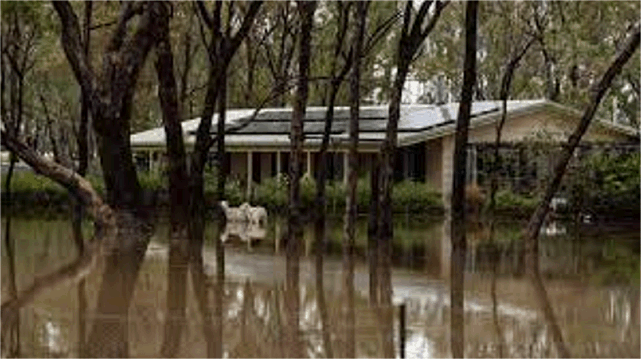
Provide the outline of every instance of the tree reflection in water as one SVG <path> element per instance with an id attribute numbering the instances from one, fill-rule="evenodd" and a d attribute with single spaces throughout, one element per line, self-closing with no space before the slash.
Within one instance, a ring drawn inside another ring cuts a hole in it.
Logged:
<path id="1" fill-rule="evenodd" d="M 226 245 L 226 272 L 222 304 L 222 354 L 231 357 L 281 357 L 289 355 L 284 335 L 287 329 L 284 282 L 286 278 L 284 256 L 273 255 L 273 244 L 268 236 L 264 244 L 259 244 L 248 254 L 244 244 L 233 240 Z M 491 252 L 480 243 L 471 242 L 470 249 L 476 257 L 473 271 L 469 271 L 466 298 L 466 357 L 496 357 L 498 353 L 491 289 L 493 260 L 500 257 L 496 280 L 496 317 L 505 338 L 503 355 L 507 357 L 540 357 L 557 355 L 549 338 L 550 331 L 530 294 L 530 283 L 524 278 L 510 275 L 518 266 L 509 254 L 518 252 L 509 244 L 496 242 L 498 252 Z M 581 280 L 548 278 L 546 285 L 572 353 L 579 356 L 635 357 L 639 355 L 638 289 L 622 286 L 600 287 Z M 395 301 L 403 297 L 407 304 L 407 357 L 448 356 L 449 292 L 446 282 L 440 280 L 440 257 L 430 252 L 430 270 L 412 271 L 394 268 L 392 273 Z M 299 288 L 299 338 L 304 356 L 327 357 L 327 347 L 340 348 L 340 356 L 344 355 L 346 317 L 342 314 L 343 296 L 342 263 L 339 256 L 330 253 L 324 259 L 322 287 L 318 286 L 313 257 L 300 258 L 301 277 Z M 148 250 L 133 291 L 127 316 L 113 317 L 123 323 L 127 320 L 126 337 L 111 337 L 115 345 L 127 346 L 129 355 L 135 357 L 164 356 L 161 350 L 170 313 L 167 294 L 171 245 L 153 241 Z M 64 284 L 50 288 L 21 310 L 22 354 L 26 356 L 48 356 L 54 354 L 42 334 L 48 323 L 59 330 L 58 347 L 67 349 L 55 354 L 65 356 L 79 356 L 79 320 L 82 315 L 74 286 Z M 393 338 L 399 318 L 386 319 L 369 302 L 368 269 L 362 257 L 355 262 L 354 287 L 355 330 L 353 343 L 357 357 L 382 357 L 386 355 L 380 339 L 382 329 L 394 328 L 386 334 Z M 51 253 L 68 253 L 67 257 L 52 255 L 33 268 L 33 261 L 42 251 L 45 237 L 29 231 L 36 226 L 33 221 L 16 220 L 13 232 L 21 238 L 35 238 L 40 242 L 16 251 L 16 269 L 20 282 L 31 283 L 32 271 L 54 268 L 69 261 L 75 254 L 68 221 L 47 223 L 47 230 L 51 234 Z M 196 291 L 186 290 L 181 339 L 175 352 L 178 357 L 204 357 L 213 338 L 205 335 Z M 103 272 L 95 271 L 85 278 L 87 331 L 95 330 L 96 308 Z M 201 290 L 213 294 L 211 279 L 216 274 L 215 249 L 205 244 L 202 258 L 204 282 Z M 559 253 L 583 253 L 578 268 L 590 268 L 583 264 L 591 247 L 577 251 L 559 244 L 560 237 L 550 243 Z M 419 230 L 429 241 L 440 232 L 442 223 L 433 230 Z M 210 299 L 208 307 L 214 327 L 215 301 Z M 440 244 L 430 244 L 425 251 L 441 253 Z M 576 261 L 564 260 L 555 262 L 574 267 Z M 398 355 L 398 342 L 393 342 L 392 356 Z M 89 340 L 88 347 L 95 347 L 101 342 Z M 167 230 L 161 226 L 156 231 L 166 236 Z M 401 228 L 399 234 L 410 235 Z"/>

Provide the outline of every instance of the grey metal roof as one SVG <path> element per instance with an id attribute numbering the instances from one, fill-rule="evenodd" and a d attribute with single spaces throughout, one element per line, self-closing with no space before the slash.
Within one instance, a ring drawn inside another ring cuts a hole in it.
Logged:
<path id="1" fill-rule="evenodd" d="M 226 145 L 231 147 L 238 146 L 289 146 L 290 124 L 293 108 L 262 109 L 253 119 L 255 110 L 251 109 L 230 110 L 226 111 Z M 458 114 L 459 103 L 449 103 L 442 105 L 402 105 L 398 127 L 399 144 L 414 142 L 418 139 L 442 134 L 444 129 L 452 130 Z M 387 124 L 388 106 L 369 106 L 361 108 L 359 121 L 360 137 L 367 141 L 375 141 L 384 139 Z M 325 107 L 307 107 L 304 121 L 304 131 L 307 138 L 306 144 L 318 143 L 324 128 Z M 163 126 L 153 129 L 137 133 L 131 136 L 131 146 L 164 146 L 165 136 Z M 334 113 L 334 119 L 331 131 L 333 140 L 341 142 L 347 138 L 349 107 L 336 107 Z M 479 101 L 472 104 L 472 127 L 484 118 L 500 112 L 501 101 Z M 507 101 L 507 113 L 519 112 L 547 104 L 559 107 L 563 106 L 544 100 L 528 100 L 524 101 Z M 182 127 L 186 142 L 189 146 L 195 142 L 195 132 L 200 122 L 199 118 L 182 122 Z M 216 132 L 217 114 L 212 121 L 212 133 Z"/>

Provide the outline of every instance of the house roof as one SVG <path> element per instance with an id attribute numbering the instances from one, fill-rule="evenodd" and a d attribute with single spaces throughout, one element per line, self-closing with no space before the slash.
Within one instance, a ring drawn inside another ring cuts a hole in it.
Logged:
<path id="1" fill-rule="evenodd" d="M 226 147 L 286 147 L 290 145 L 289 139 L 292 108 L 261 109 L 257 114 L 254 109 L 227 110 L 226 115 Z M 442 105 L 402 105 L 398 129 L 399 146 L 409 145 L 430 138 L 442 136 L 454 131 L 455 123 L 458 113 L 458 103 L 450 103 Z M 384 140 L 387 123 L 388 105 L 362 107 L 360 111 L 359 130 L 359 139 L 364 143 Z M 307 107 L 304 121 L 304 132 L 306 139 L 306 145 L 319 145 L 324 127 L 326 107 Z M 507 111 L 509 115 L 537 110 L 546 106 L 552 110 L 560 110 L 575 116 L 580 116 L 579 111 L 545 100 L 536 100 L 518 101 L 507 101 Z M 496 120 L 500 114 L 501 101 L 479 101 L 472 104 L 472 118 L 470 126 L 473 127 Z M 334 119 L 331 130 L 331 139 L 334 144 L 348 140 L 349 107 L 336 107 L 334 111 Z M 163 126 L 153 129 L 137 133 L 131 136 L 131 144 L 135 147 L 147 147 L 164 146 L 165 134 Z M 181 122 L 186 145 L 193 145 L 195 141 L 195 133 L 201 118 Z M 630 127 L 603 121 L 599 121 L 603 125 L 616 131 L 635 136 L 637 131 Z M 217 115 L 212 118 L 212 134 L 216 133 Z"/>

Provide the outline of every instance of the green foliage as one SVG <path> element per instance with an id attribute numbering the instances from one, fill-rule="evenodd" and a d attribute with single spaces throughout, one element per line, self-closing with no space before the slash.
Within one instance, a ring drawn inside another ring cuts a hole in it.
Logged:
<path id="1" fill-rule="evenodd" d="M 499 213 L 509 213 L 512 215 L 522 214 L 523 215 L 529 215 L 534 211 L 538 203 L 538 198 L 515 193 L 510 190 L 504 189 L 498 191 L 495 196 L 496 204 L 496 211 Z M 489 203 L 489 200 L 485 203 Z"/>
<path id="2" fill-rule="evenodd" d="M 255 189 L 254 196 L 256 203 L 262 203 L 269 211 L 276 211 L 283 210 L 286 208 L 288 201 L 288 178 L 283 174 L 279 174 L 278 176 L 263 180 Z"/>
<path id="3" fill-rule="evenodd" d="M 159 191 L 163 188 L 167 188 L 168 185 L 166 177 L 157 172 L 146 171 L 138 172 L 138 180 L 142 189 L 155 191 Z"/>
<path id="4" fill-rule="evenodd" d="M 62 187 L 46 177 L 38 175 L 30 171 L 15 171 L 12 176 L 11 183 L 11 191 L 16 193 L 30 191 L 36 192 L 37 191 L 43 192 L 64 191 Z M 4 190 L 5 183 L 7 178 L 7 174 L 2 174 L 2 185 Z"/>
<path id="5" fill-rule="evenodd" d="M 316 193 L 316 184 L 315 180 L 311 175 L 305 174 L 301 179 L 300 187 L 301 191 L 301 202 L 304 208 L 313 208 L 314 204 L 314 201 Z"/>
<path id="6" fill-rule="evenodd" d="M 241 204 L 246 201 L 246 191 L 244 187 L 239 180 L 235 179 L 228 179 L 225 183 L 225 198 L 231 206 L 237 206 Z M 215 193 L 209 193 L 205 192 L 206 196 L 211 198 L 215 198 Z"/>
<path id="7" fill-rule="evenodd" d="M 440 193 L 427 184 L 408 180 L 395 184 L 392 194 L 392 198 L 393 210 L 396 212 L 402 212 L 406 211 L 411 212 L 418 212 L 431 207 L 442 207 L 441 197 Z"/>
<path id="8" fill-rule="evenodd" d="M 638 199 L 640 178 L 639 174 L 640 158 L 639 153 L 623 156 L 618 156 L 606 153 L 593 156 L 588 163 L 588 168 L 595 172 L 596 180 L 596 185 L 601 185 L 605 194 L 614 196 L 627 195 L 631 194 Z"/>
<path id="9" fill-rule="evenodd" d="M 18 171 L 13 173 L 11 181 L 11 203 L 7 202 L 8 196 L 2 195 L 2 207 L 12 204 L 12 211 L 31 214 L 42 211 L 59 211 L 68 208 L 68 195 L 67 190 L 44 176 L 40 176 L 30 171 Z M 7 174 L 2 174 L 2 189 L 4 190 Z"/>
<path id="10" fill-rule="evenodd" d="M 639 185 L 641 181 L 639 173 L 640 157 L 639 152 L 628 154 L 619 154 L 611 152 L 600 152 L 591 155 L 580 163 L 578 167 L 572 170 L 569 176 L 567 186 L 569 190 L 571 202 L 578 209 L 583 211 L 587 210 L 601 215 L 616 216 L 626 215 L 639 217 L 640 199 L 641 194 Z"/>
<path id="11" fill-rule="evenodd" d="M 69 197 L 68 192 L 62 187 L 45 177 L 37 175 L 31 171 L 15 172 L 12 181 L 13 202 L 22 203 L 25 208 L 35 205 L 49 207 L 48 203 L 52 202 L 54 208 L 62 208 L 68 205 Z M 393 211 L 417 213 L 425 211 L 441 211 L 443 206 L 440 193 L 427 184 L 410 181 L 403 181 L 395 185 L 392 197 L 393 205 Z M 264 206 L 271 211 L 284 212 L 288 205 L 289 189 L 289 181 L 286 175 L 282 174 L 276 177 L 263 180 L 260 184 L 254 184 L 253 196 L 251 200 L 252 204 Z M 326 184 L 326 203 L 329 212 L 343 212 L 345 205 L 346 189 L 341 180 Z M 166 176 L 158 172 L 140 172 L 138 176 L 142 191 L 158 193 L 167 189 Z M 225 199 L 233 206 L 237 206 L 248 200 L 245 186 L 241 181 L 234 179 L 227 179 L 225 189 Z M 316 192 L 316 182 L 311 176 L 305 175 L 301 180 L 301 197 L 304 210 L 308 211 L 313 209 Z M 368 179 L 360 178 L 358 184 L 357 192 L 358 210 L 362 213 L 367 212 L 371 201 L 371 193 Z M 205 171 L 205 197 L 209 199 L 215 198 L 216 185 L 215 174 L 211 171 Z M 94 175 L 86 177 L 100 196 L 105 194 L 104 184 L 101 177 Z M 5 175 L 2 179 L 4 184 Z"/>

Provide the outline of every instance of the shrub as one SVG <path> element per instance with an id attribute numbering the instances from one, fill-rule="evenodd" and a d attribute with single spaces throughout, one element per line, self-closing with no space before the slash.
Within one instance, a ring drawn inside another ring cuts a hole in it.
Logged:
<path id="1" fill-rule="evenodd" d="M 395 184 L 392 194 L 393 211 L 398 212 L 417 212 L 437 208 L 442 208 L 443 204 L 442 203 L 441 194 L 429 185 L 424 183 L 407 180 Z"/>
<path id="2" fill-rule="evenodd" d="M 329 212 L 333 212 L 338 211 L 345 207 L 346 193 L 346 187 L 342 181 L 332 181 L 327 184 L 326 189 L 326 204 Z"/>
<path id="3" fill-rule="evenodd" d="M 521 214 L 525 215 L 533 212 L 538 204 L 538 199 L 536 198 L 518 194 L 510 190 L 504 189 L 498 191 L 495 196 L 497 212 L 510 212 L 513 214 Z"/>
<path id="4" fill-rule="evenodd" d="M 159 172 L 144 171 L 138 173 L 138 178 L 140 185 L 143 190 L 158 191 L 168 187 L 167 178 L 163 173 Z"/>
<path id="5" fill-rule="evenodd" d="M 633 217 L 638 217 L 640 205 L 640 175 L 639 171 L 640 157 L 639 152 L 626 155 L 617 155 L 605 153 L 593 155 L 589 158 L 585 167 L 591 178 L 587 182 L 583 181 L 584 190 L 587 194 L 587 201 L 582 203 L 582 207 L 587 207 L 596 213 L 615 215 L 629 215 Z M 579 198 L 576 203 L 581 203 Z M 585 179 L 585 173 L 581 176 Z"/>
<path id="6" fill-rule="evenodd" d="M 254 196 L 255 202 L 264 206 L 271 211 L 284 211 L 288 202 L 288 197 L 287 193 L 288 189 L 288 178 L 283 174 L 279 174 L 278 176 L 263 180 L 260 184 L 255 187 Z"/>
<path id="7" fill-rule="evenodd" d="M 312 209 L 314 206 L 314 201 L 316 194 L 316 184 L 315 180 L 312 176 L 308 174 L 304 174 L 301 179 L 300 183 L 300 187 L 301 203 L 304 208 Z"/>
<path id="8" fill-rule="evenodd" d="M 70 205 L 68 192 L 63 187 L 44 177 L 31 172 L 16 172 L 12 181 L 13 204 L 17 210 L 33 208 L 34 206 L 62 211 Z M 394 212 L 420 212 L 428 210 L 442 209 L 441 195 L 428 185 L 419 182 L 405 181 L 395 184 L 392 200 Z M 289 182 L 286 175 L 282 174 L 274 178 L 265 179 L 259 184 L 255 184 L 251 204 L 264 206 L 271 211 L 282 212 L 286 210 L 288 203 Z M 328 212 L 340 213 L 345 209 L 346 188 L 342 181 L 328 182 L 326 189 L 326 201 Z M 158 194 L 167 190 L 166 176 L 159 172 L 140 172 L 138 176 L 143 192 Z M 225 195 L 230 205 L 237 206 L 248 200 L 245 187 L 240 180 L 230 178 L 226 180 Z M 315 179 L 306 174 L 301 178 L 301 199 L 304 211 L 312 211 L 315 205 L 316 185 Z M 360 178 L 358 183 L 357 194 L 359 213 L 367 213 L 372 199 L 368 178 Z M 204 188 L 207 205 L 211 207 L 215 198 L 216 184 L 215 171 L 206 171 Z M 86 178 L 100 195 L 105 195 L 105 187 L 102 178 L 96 175 L 90 175 Z M 168 203 L 160 201 L 160 206 Z"/>
<path id="9" fill-rule="evenodd" d="M 242 186 L 240 181 L 236 179 L 229 179 L 225 181 L 225 197 L 228 202 L 230 206 L 238 206 L 246 201 L 246 190 L 244 186 Z M 216 194 L 214 192 L 212 195 Z"/>

